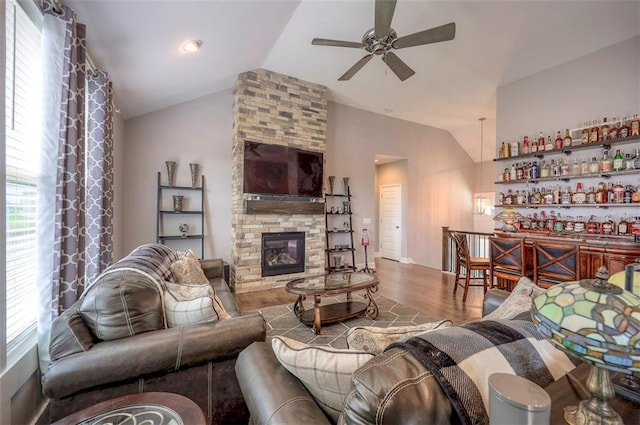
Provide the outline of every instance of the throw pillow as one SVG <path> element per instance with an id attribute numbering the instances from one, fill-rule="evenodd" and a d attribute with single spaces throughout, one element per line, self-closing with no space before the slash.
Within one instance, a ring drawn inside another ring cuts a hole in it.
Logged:
<path id="1" fill-rule="evenodd" d="M 177 283 L 196 284 L 208 284 L 208 280 L 205 275 L 200 265 L 199 261 L 192 250 L 190 249 L 184 252 L 178 252 L 178 259 L 171 264 L 170 268 L 176 279 Z"/>
<path id="2" fill-rule="evenodd" d="M 435 329 L 448 327 L 452 325 L 452 320 L 442 320 L 418 325 L 393 327 L 384 328 L 372 326 L 357 326 L 349 329 L 347 333 L 347 343 L 349 348 L 368 352 L 375 355 L 381 354 L 387 346 L 394 342 L 405 340 L 409 338 Z"/>
<path id="3" fill-rule="evenodd" d="M 544 289 L 539 287 L 527 277 L 522 277 L 511 293 L 503 303 L 492 312 L 481 319 L 484 320 L 488 320 L 511 319 L 524 311 L 530 311 L 532 304 L 532 299 L 546 291 Z"/>
<path id="4" fill-rule="evenodd" d="M 168 327 L 174 327 L 225 319 L 232 317 L 226 311 L 222 303 L 217 296 L 210 285 L 198 285 L 176 284 L 165 282 L 167 289 L 164 294 L 164 303 Z"/>
<path id="5" fill-rule="evenodd" d="M 362 351 L 343 349 L 336 349 L 326 346 L 312 346 L 284 337 L 277 336 L 272 339 L 273 350 L 281 365 L 299 379 L 322 409 L 328 415 L 336 422 L 343 408 L 344 400 L 351 390 L 351 378 L 353 373 L 375 356 Z"/>

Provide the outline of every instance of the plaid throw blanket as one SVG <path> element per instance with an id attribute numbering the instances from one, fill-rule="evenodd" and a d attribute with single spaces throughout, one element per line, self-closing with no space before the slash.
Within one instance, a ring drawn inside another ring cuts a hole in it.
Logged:
<path id="1" fill-rule="evenodd" d="M 543 388 L 572 370 L 577 364 L 561 351 L 553 347 L 535 328 L 527 312 L 526 316 L 520 315 L 513 320 L 481 321 L 434 331 L 389 346 L 386 350 L 396 347 L 405 349 L 426 367 L 438 382 L 447 396 L 463 424 L 489 424 L 488 405 L 489 398 L 488 379 L 492 373 L 511 373 L 525 378 L 539 385 Z"/>

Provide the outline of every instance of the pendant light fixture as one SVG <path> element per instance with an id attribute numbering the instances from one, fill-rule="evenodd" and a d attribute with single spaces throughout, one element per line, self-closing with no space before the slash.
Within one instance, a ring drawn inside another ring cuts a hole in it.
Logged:
<path id="1" fill-rule="evenodd" d="M 480 215 L 484 214 L 484 210 L 485 206 L 483 192 L 482 188 L 483 186 L 483 156 L 484 142 L 483 138 L 484 122 L 487 118 L 482 117 L 478 119 L 480 122 L 480 140 L 481 144 L 480 159 L 480 177 L 479 182 L 480 180 L 479 196 L 476 203 L 476 213 Z"/>

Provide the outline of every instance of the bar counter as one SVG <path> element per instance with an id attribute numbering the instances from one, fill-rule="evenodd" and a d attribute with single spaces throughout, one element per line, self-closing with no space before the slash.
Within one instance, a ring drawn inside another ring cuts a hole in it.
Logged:
<path id="1" fill-rule="evenodd" d="M 611 274 L 624 270 L 625 265 L 633 262 L 640 257 L 640 243 L 636 243 L 633 236 L 615 236 L 581 233 L 571 233 L 544 231 L 521 231 L 513 233 L 495 230 L 495 235 L 499 237 L 524 239 L 526 252 L 527 262 L 533 258 L 533 246 L 539 242 L 565 244 L 575 244 L 578 248 L 577 275 L 578 279 L 595 278 L 598 268 L 604 265 Z"/>

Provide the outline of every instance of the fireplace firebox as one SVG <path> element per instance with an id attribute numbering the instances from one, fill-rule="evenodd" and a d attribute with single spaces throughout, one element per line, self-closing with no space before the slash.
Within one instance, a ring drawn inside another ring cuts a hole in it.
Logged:
<path id="1" fill-rule="evenodd" d="M 305 232 L 272 232 L 270 233 L 262 233 L 262 277 L 296 273 L 305 271 Z"/>

